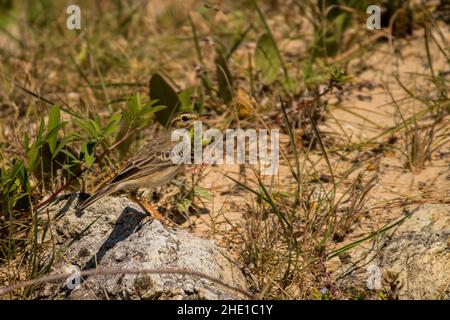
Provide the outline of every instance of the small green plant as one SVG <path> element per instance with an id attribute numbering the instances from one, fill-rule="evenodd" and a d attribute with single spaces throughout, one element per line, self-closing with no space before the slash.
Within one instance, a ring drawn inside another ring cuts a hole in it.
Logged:
<path id="1" fill-rule="evenodd" d="M 99 119 L 74 119 L 74 123 L 80 128 L 82 133 L 80 134 L 74 132 L 73 135 L 78 138 L 81 142 L 80 155 L 80 160 L 85 162 L 88 168 L 91 167 L 95 160 L 95 147 L 100 144 L 104 143 L 105 139 L 109 137 L 111 134 L 117 130 L 121 119 L 121 114 L 116 114 L 111 117 L 106 126 L 102 128 Z"/>
<path id="2" fill-rule="evenodd" d="M 24 153 L 24 159 L 14 158 L 10 164 L 6 163 L 0 169 L 0 237 L 0 263 L 13 263 L 21 255 L 20 262 L 28 267 L 28 276 L 33 277 L 49 271 L 54 258 L 42 265 L 39 259 L 44 244 L 38 238 L 38 230 L 47 231 L 43 226 L 48 226 L 48 222 L 42 217 L 37 214 L 37 209 L 52 200 L 62 191 L 70 187 L 82 173 L 92 167 L 94 163 L 102 164 L 105 155 L 128 139 L 136 131 L 146 127 L 153 121 L 154 113 L 166 107 L 156 105 L 156 101 L 142 102 L 140 95 L 136 93 L 128 96 L 126 108 L 120 113 L 112 114 L 106 121 L 98 116 L 91 118 L 84 119 L 74 114 L 70 121 L 61 121 L 61 109 L 58 105 L 54 105 L 50 108 L 47 122 L 41 119 L 35 136 L 32 140 L 26 134 L 23 143 Z M 48 194 L 46 187 L 50 187 L 54 192 L 44 201 L 37 203 L 43 194 Z M 66 182 L 55 191 L 55 183 L 65 176 Z M 126 132 L 123 136 L 113 137 L 122 125 Z M 30 287 L 24 291 L 24 296 L 28 296 L 35 290 Z M 103 148 L 102 152 L 98 152 L 98 147 Z"/>
<path id="3" fill-rule="evenodd" d="M 431 159 L 431 155 L 434 150 L 433 146 L 433 142 L 435 138 L 434 133 L 434 126 L 428 129 L 422 130 L 420 129 L 418 124 L 414 123 L 412 127 L 408 127 L 405 131 L 404 136 L 405 145 L 405 149 L 403 153 L 406 159 L 407 159 L 406 163 L 409 169 L 414 172 L 419 172 L 420 170 L 425 168 L 425 162 Z"/>
<path id="4" fill-rule="evenodd" d="M 263 81 L 266 83 L 272 83 L 276 78 L 280 68 L 282 69 L 284 78 L 283 86 L 287 92 L 294 92 L 296 89 L 292 80 L 289 75 L 288 69 L 283 59 L 274 37 L 261 10 L 260 9 L 255 0 L 252 0 L 253 5 L 264 28 L 265 32 L 259 38 L 255 52 L 255 61 L 256 67 L 263 73 Z"/>
<path id="5" fill-rule="evenodd" d="M 28 171 L 34 173 L 38 178 L 38 180 L 47 180 L 56 174 L 57 169 L 62 169 L 67 172 L 74 163 L 71 162 L 69 158 L 73 159 L 75 157 L 66 148 L 67 144 L 70 142 L 71 138 L 65 138 L 61 140 L 58 140 L 58 133 L 66 126 L 68 122 L 61 122 L 60 118 L 60 107 L 56 105 L 50 109 L 47 127 L 46 130 L 44 119 L 41 119 L 37 134 L 33 143 L 29 143 L 29 137 L 25 134 L 24 145 L 25 153 L 27 156 L 27 167 Z"/>
<path id="6" fill-rule="evenodd" d="M 328 57 L 334 56 L 341 52 L 346 50 L 353 39 L 344 41 L 344 34 L 352 25 L 352 20 L 355 15 L 364 15 L 368 5 L 367 1 L 347 0 L 321 0 L 316 8 L 311 8 L 315 19 L 312 21 L 315 31 L 314 41 L 309 50 L 313 58 Z"/>
<path id="7" fill-rule="evenodd" d="M 17 256 L 21 254 L 21 251 L 29 245 L 29 240 L 28 233 L 33 220 L 31 209 L 32 205 L 31 190 L 29 177 L 25 163 L 21 160 L 14 158 L 10 166 L 0 167 L 0 265 L 4 265 L 13 264 Z"/>
<path id="8" fill-rule="evenodd" d="M 430 37 L 430 31 L 426 25 L 424 31 L 425 48 L 427 57 L 427 62 L 430 73 L 429 75 L 422 75 L 432 89 L 425 94 L 416 93 L 414 89 L 407 87 L 397 76 L 397 81 L 400 86 L 412 101 L 416 102 L 421 106 L 421 110 L 406 119 L 398 103 L 392 94 L 391 95 L 394 104 L 397 110 L 397 113 L 400 118 L 400 127 L 405 130 L 403 132 L 404 140 L 404 148 L 400 151 L 404 158 L 406 166 L 413 172 L 417 173 L 425 167 L 425 163 L 430 160 L 433 153 L 444 145 L 449 141 L 448 134 L 448 129 L 443 122 L 450 109 L 450 100 L 448 96 L 448 86 L 442 85 L 445 81 L 435 71 L 430 51 L 431 38 L 438 47 L 443 55 L 446 57 L 445 51 L 442 51 L 440 46 L 433 37 Z M 450 66 L 450 62 L 447 58 L 448 65 Z"/>

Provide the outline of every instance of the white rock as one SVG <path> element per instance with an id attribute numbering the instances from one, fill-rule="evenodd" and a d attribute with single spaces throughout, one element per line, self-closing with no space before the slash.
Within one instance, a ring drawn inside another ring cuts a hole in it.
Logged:
<path id="1" fill-rule="evenodd" d="M 48 208 L 49 215 L 55 219 L 52 224 L 53 231 L 59 234 L 65 245 L 84 230 L 83 234 L 65 252 L 64 263 L 55 264 L 55 272 L 68 263 L 79 266 L 83 269 L 98 268 L 143 269 L 187 269 L 206 274 L 232 286 L 246 289 L 246 282 L 242 273 L 228 254 L 212 241 L 196 237 L 183 230 L 168 230 L 158 221 L 149 219 L 138 205 L 123 197 L 108 197 L 100 200 L 85 210 L 81 216 L 76 214 L 74 208 L 77 202 L 78 195 L 70 195 Z M 67 290 L 62 282 L 53 286 L 53 290 L 44 289 L 44 292 L 53 292 L 53 297 L 73 299 L 100 299 L 104 298 L 115 299 L 223 299 L 246 298 L 242 294 L 206 279 L 182 274 L 142 274 L 136 274 L 91 276 L 84 280 L 78 290 L 73 291 Z M 88 227 L 96 219 L 95 223 Z"/>

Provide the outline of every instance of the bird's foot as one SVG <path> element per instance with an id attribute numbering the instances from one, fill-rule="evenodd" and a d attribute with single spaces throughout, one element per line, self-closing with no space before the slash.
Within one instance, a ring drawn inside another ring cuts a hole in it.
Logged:
<path id="1" fill-rule="evenodd" d="M 150 220 L 155 219 L 162 223 L 162 224 L 166 226 L 170 224 L 170 221 L 160 213 L 154 205 L 148 200 L 144 198 L 138 199 L 133 199 L 138 203 L 141 208 L 143 209 L 147 216 L 143 219 L 145 220 L 149 219 Z"/>

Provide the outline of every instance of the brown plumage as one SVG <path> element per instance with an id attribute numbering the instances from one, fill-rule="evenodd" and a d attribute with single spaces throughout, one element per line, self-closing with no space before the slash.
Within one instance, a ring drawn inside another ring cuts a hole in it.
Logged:
<path id="1" fill-rule="evenodd" d="M 78 205 L 76 209 L 80 212 L 96 201 L 112 193 L 122 190 L 134 190 L 140 188 L 153 188 L 166 183 L 175 177 L 182 169 L 182 164 L 174 163 L 169 155 L 173 148 L 179 142 L 175 141 L 171 141 L 171 130 L 168 130 L 145 145 L 133 156 L 121 170 L 100 189 L 83 202 Z M 175 115 L 170 125 L 169 129 L 187 128 L 192 127 L 194 121 L 198 119 L 198 115 L 191 113 L 180 113 Z"/>

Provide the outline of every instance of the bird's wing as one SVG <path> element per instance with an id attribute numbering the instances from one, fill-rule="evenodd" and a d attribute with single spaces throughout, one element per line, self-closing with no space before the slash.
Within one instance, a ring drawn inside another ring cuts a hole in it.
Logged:
<path id="1" fill-rule="evenodd" d="M 130 159 L 123 169 L 121 169 L 117 175 L 109 182 L 113 184 L 121 182 L 125 180 L 131 180 L 146 176 L 158 171 L 163 170 L 168 167 L 175 165 L 170 157 L 166 154 L 173 149 L 174 144 L 169 141 L 160 139 L 155 139 L 141 148 L 132 159 Z M 164 146 L 164 148 L 160 147 Z"/>

